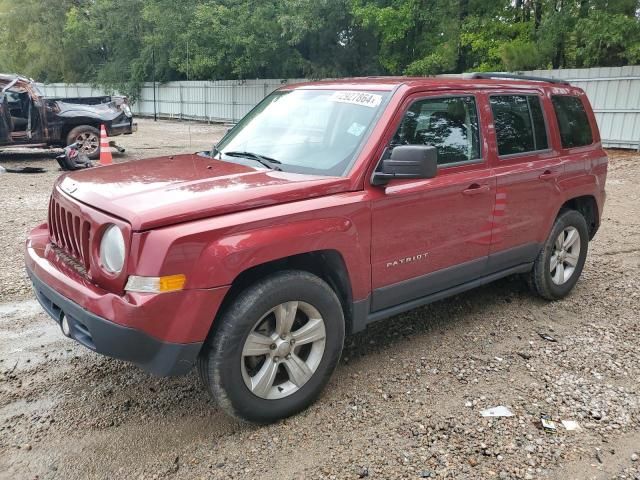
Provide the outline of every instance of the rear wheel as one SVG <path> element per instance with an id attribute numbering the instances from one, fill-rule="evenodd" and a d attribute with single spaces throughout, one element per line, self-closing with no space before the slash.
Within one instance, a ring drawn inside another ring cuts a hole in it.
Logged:
<path id="1" fill-rule="evenodd" d="M 572 289 L 578 280 L 585 263 L 589 240 L 587 224 L 581 213 L 570 209 L 560 214 L 554 224 L 550 234 L 536 260 L 529 276 L 529 284 L 535 292 L 544 298 L 554 300 L 565 297 Z"/>
<path id="2" fill-rule="evenodd" d="M 339 360 L 345 335 L 343 314 L 340 302 L 335 293 L 323 280 L 307 272 L 297 271 L 286 271 L 268 277 L 258 282 L 241 293 L 219 319 L 214 334 L 205 347 L 198 362 L 199 373 L 204 384 L 221 407 L 228 413 L 240 419 L 256 423 L 268 423 L 297 413 L 313 403 L 327 383 Z"/>
<path id="3" fill-rule="evenodd" d="M 100 152 L 100 131 L 94 127 L 87 125 L 76 127 L 70 131 L 67 137 L 67 145 L 78 144 L 78 150 L 82 153 L 86 154 L 90 159 L 98 159 Z"/>

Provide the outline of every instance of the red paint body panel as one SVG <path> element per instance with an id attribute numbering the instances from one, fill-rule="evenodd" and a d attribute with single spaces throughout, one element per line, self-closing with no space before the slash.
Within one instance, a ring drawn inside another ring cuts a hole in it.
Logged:
<path id="1" fill-rule="evenodd" d="M 155 158 L 81 171 L 61 177 L 57 183 L 59 188 L 81 202 L 126 220 L 134 231 L 143 230 L 251 209 L 313 197 L 338 193 L 349 190 L 349 180 L 344 178 L 322 177 L 256 169 L 238 164 L 220 161 L 196 154 Z"/>
<path id="2" fill-rule="evenodd" d="M 134 235 L 134 244 L 138 245 L 139 252 L 134 270 L 141 275 L 152 276 L 170 274 L 177 272 L 187 272 L 187 288 L 207 288 L 219 285 L 229 285 L 243 270 L 274 260 L 293 255 L 321 250 L 334 250 L 340 253 L 348 269 L 355 300 L 365 298 L 370 290 L 369 246 L 370 242 L 370 208 L 362 192 L 351 192 L 241 212 L 153 230 Z"/>
<path id="3" fill-rule="evenodd" d="M 529 243 L 542 243 L 546 238 L 552 223 L 556 216 L 560 205 L 564 202 L 561 192 L 557 185 L 558 179 L 562 177 L 564 170 L 563 161 L 555 147 L 559 140 L 554 134 L 557 129 L 551 126 L 550 119 L 556 119 L 549 101 L 544 97 L 544 89 L 539 87 L 526 93 L 539 95 L 547 123 L 547 136 L 549 148 L 542 151 L 500 157 L 497 150 L 494 124 L 488 131 L 491 147 L 489 154 L 497 186 L 497 207 L 494 213 L 494 225 L 490 254 L 517 247 Z M 503 89 L 490 94 L 522 94 L 522 90 L 512 89 Z M 490 110 L 489 94 L 484 98 Z"/>
<path id="4" fill-rule="evenodd" d="M 311 88 L 393 91 L 389 100 L 346 177 L 326 177 L 278 172 L 218 161 L 197 154 L 151 159 L 81 171 L 59 178 L 52 197 L 92 225 L 90 269 L 83 274 L 53 249 L 46 225 L 37 228 L 28 236 L 26 265 L 49 286 L 91 312 L 119 324 L 139 329 L 157 338 L 178 343 L 203 341 L 232 282 L 247 269 L 294 255 L 327 250 L 338 252 L 346 267 L 353 301 L 366 300 L 373 291 L 468 262 L 487 259 L 489 255 L 527 244 L 543 242 L 561 206 L 570 199 L 586 195 L 595 197 L 599 216 L 602 212 L 607 163 L 590 106 L 585 102 L 595 141 L 588 147 L 562 150 L 550 94 L 585 95 L 574 87 L 527 81 L 464 80 L 457 78 L 365 78 L 286 86 L 282 89 Z M 385 187 L 371 186 L 370 177 L 411 101 L 431 95 L 475 95 L 479 116 L 482 158 L 478 162 L 439 169 L 436 178 L 424 180 L 393 180 Z M 541 95 L 548 126 L 549 150 L 533 154 L 499 158 L 489 95 L 516 92 Z M 125 231 L 126 265 L 121 274 L 112 278 L 99 266 L 98 251 L 101 233 L 106 223 L 116 223 Z M 128 275 L 158 276 L 186 274 L 185 291 L 157 295 L 125 293 L 124 287 Z M 389 268 L 391 262 L 421 255 L 426 257 Z M 477 196 L 462 193 L 475 185 L 483 188 Z"/>
<path id="5" fill-rule="evenodd" d="M 195 289 L 163 294 L 151 294 L 129 293 L 121 295 L 107 291 L 98 287 L 60 260 L 50 246 L 46 224 L 32 230 L 27 242 L 26 263 L 30 271 L 47 284 L 53 286 L 60 294 L 81 305 L 90 312 L 113 321 L 121 325 L 139 330 L 159 340 L 176 343 L 186 343 L 202 341 L 208 333 L 213 317 L 211 312 L 217 311 L 228 289 L 227 287 L 207 289 Z"/>

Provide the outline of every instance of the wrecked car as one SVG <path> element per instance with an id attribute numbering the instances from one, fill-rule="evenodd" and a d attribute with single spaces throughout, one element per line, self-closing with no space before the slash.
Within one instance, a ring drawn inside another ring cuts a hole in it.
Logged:
<path id="1" fill-rule="evenodd" d="M 61 147 L 72 144 L 77 144 L 79 150 L 92 159 L 98 158 L 100 151 L 100 125 L 105 124 L 108 137 L 134 133 L 137 129 L 127 98 L 120 96 L 109 96 L 66 98 L 51 98 L 45 97 L 37 84 L 31 79 L 11 74 L 0 74 L 0 148 L 21 146 L 38 147 Z"/>

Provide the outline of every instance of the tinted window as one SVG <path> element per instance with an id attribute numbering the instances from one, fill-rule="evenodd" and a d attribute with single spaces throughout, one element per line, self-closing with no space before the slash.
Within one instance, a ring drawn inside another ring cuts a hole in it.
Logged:
<path id="1" fill-rule="evenodd" d="M 430 145 L 437 147 L 439 164 L 448 164 L 473 160 L 480 158 L 479 127 L 475 98 L 471 96 L 458 97 L 435 98 L 416 101 L 408 110 L 392 142 L 392 146 L 401 145 Z"/>
<path id="2" fill-rule="evenodd" d="M 535 149 L 539 150 L 548 149 L 547 133 L 544 116 L 541 104 L 540 98 L 536 96 L 529 96 L 527 98 L 532 120 L 534 133 Z"/>
<path id="3" fill-rule="evenodd" d="M 552 96 L 552 101 L 558 122 L 562 144 L 563 148 L 568 148 L 588 145 L 593 142 L 592 132 L 584 106 L 580 98 L 572 96 Z"/>
<path id="4" fill-rule="evenodd" d="M 502 96 L 491 96 L 490 101 L 494 119 L 499 155 L 519 154 L 548 148 L 548 144 L 544 117 L 539 97 L 535 96 L 515 95 L 506 95 Z"/>

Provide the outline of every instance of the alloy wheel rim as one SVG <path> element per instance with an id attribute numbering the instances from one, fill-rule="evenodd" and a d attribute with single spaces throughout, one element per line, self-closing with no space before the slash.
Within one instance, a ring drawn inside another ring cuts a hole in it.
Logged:
<path id="1" fill-rule="evenodd" d="M 323 357 L 326 343 L 326 330 L 324 320 L 318 310 L 308 303 L 299 301 L 288 301 L 280 304 L 270 310 L 258 320 L 244 342 L 241 359 L 242 376 L 246 386 L 253 394 L 261 398 L 270 400 L 283 398 L 292 395 L 305 385 L 315 373 Z"/>
<path id="2" fill-rule="evenodd" d="M 579 261 L 581 244 L 579 231 L 574 227 L 567 227 L 561 231 L 554 243 L 552 254 L 549 265 L 551 278 L 554 284 L 559 285 L 563 285 L 573 276 Z"/>
<path id="3" fill-rule="evenodd" d="M 99 140 L 97 135 L 93 133 L 89 132 L 85 132 L 80 134 L 76 137 L 76 141 L 79 145 L 79 149 L 86 154 L 90 154 L 94 152 L 98 149 L 99 145 Z"/>

